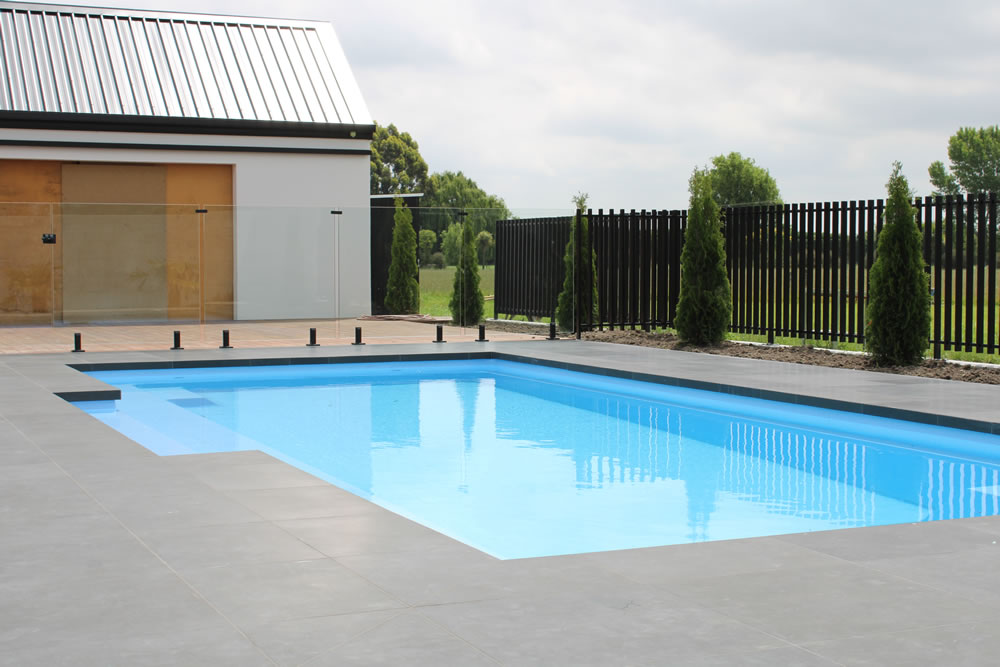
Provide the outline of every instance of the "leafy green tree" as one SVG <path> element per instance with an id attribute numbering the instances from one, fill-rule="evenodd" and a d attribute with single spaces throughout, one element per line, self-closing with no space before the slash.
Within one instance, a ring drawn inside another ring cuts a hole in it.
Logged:
<path id="1" fill-rule="evenodd" d="M 425 266 L 429 263 L 431 255 L 437 243 L 437 235 L 434 231 L 422 228 L 418 235 L 418 249 L 421 266 Z"/>
<path id="2" fill-rule="evenodd" d="M 714 198 L 712 189 L 715 179 L 696 169 L 689 182 L 691 196 L 686 229 L 681 257 L 681 285 L 676 317 L 676 328 L 683 342 L 698 344 L 718 344 L 724 339 L 732 314 L 732 297 L 726 269 L 726 256 L 720 218 L 720 207 Z"/>
<path id="3" fill-rule="evenodd" d="M 456 172 L 445 171 L 441 173 L 434 173 L 428 179 L 422 204 L 423 208 L 443 209 L 440 214 L 421 217 L 425 227 L 441 232 L 457 220 L 456 212 L 464 209 L 467 213 L 466 220 L 472 223 L 474 235 L 484 230 L 495 236 L 496 221 L 511 218 L 511 213 L 502 198 L 486 193 L 475 182 L 460 171 Z"/>
<path id="4" fill-rule="evenodd" d="M 493 236 L 487 230 L 482 230 L 475 236 L 475 242 L 478 253 L 479 261 L 484 269 L 491 257 L 491 253 L 494 243 Z"/>
<path id="5" fill-rule="evenodd" d="M 484 299 L 480 289 L 479 274 L 474 237 L 471 223 L 467 221 L 461 225 L 462 240 L 460 257 L 455 274 L 452 296 L 449 305 L 453 323 L 462 326 L 472 326 L 477 324 L 483 319 L 484 305 Z"/>
<path id="6" fill-rule="evenodd" d="M 570 232 L 564 255 L 564 281 L 562 290 L 557 298 L 556 321 L 561 330 L 573 330 L 576 286 L 575 254 L 576 238 L 576 218 L 575 214 L 570 223 Z M 596 261 L 596 253 L 593 249 L 589 233 L 589 224 L 587 216 L 581 214 L 582 240 L 581 256 L 583 262 L 587 262 L 586 258 L 591 258 L 584 270 L 590 272 L 591 295 L 594 319 L 598 316 L 598 295 L 595 269 Z M 576 211 L 582 212 L 587 210 L 588 193 L 579 192 L 572 198 Z"/>
<path id="7" fill-rule="evenodd" d="M 412 213 L 400 198 L 395 198 L 395 205 L 393 237 L 391 249 L 391 258 L 385 303 L 390 312 L 399 314 L 416 313 L 419 309 L 420 291 L 416 277 L 418 273 L 416 247 L 416 234 L 412 225 Z"/>
<path id="8" fill-rule="evenodd" d="M 418 144 L 409 133 L 399 131 L 394 124 L 386 126 L 377 126 L 371 144 L 370 169 L 371 173 L 370 194 L 407 194 L 421 192 L 424 188 L 428 174 L 428 166 L 420 154 Z"/>
<path id="9" fill-rule="evenodd" d="M 727 155 L 719 155 L 711 159 L 712 166 L 703 170 L 711 179 L 711 187 L 715 202 L 722 207 L 744 204 L 756 204 L 781 203 L 779 188 L 767 169 L 758 166 L 752 158 L 746 158 L 737 152 L 732 152 Z"/>
<path id="10" fill-rule="evenodd" d="M 935 188 L 934 194 L 959 194 L 961 190 L 967 193 L 1000 192 L 1000 125 L 978 129 L 969 127 L 960 128 L 948 141 L 948 155 L 951 166 L 950 173 L 939 160 L 932 163 L 928 169 L 931 182 Z"/>
<path id="11" fill-rule="evenodd" d="M 462 224 L 458 223 L 453 223 L 441 234 L 441 248 L 447 265 L 452 266 L 458 264 L 461 250 L 462 240 Z"/>
<path id="12" fill-rule="evenodd" d="M 950 173 L 941 161 L 936 161 L 932 163 L 928 169 L 930 180 L 935 189 L 931 194 L 938 195 L 956 195 L 961 194 L 962 189 L 953 173 Z"/>
<path id="13" fill-rule="evenodd" d="M 888 193 L 884 216 L 884 225 L 878 238 L 876 259 L 870 272 L 869 302 L 866 312 L 865 346 L 877 366 L 916 364 L 920 362 L 927 347 L 930 322 L 930 302 L 929 289 L 922 252 L 921 234 L 915 222 L 915 210 L 910 203 L 908 182 L 901 172 L 901 164 L 896 162 L 887 185 Z"/>

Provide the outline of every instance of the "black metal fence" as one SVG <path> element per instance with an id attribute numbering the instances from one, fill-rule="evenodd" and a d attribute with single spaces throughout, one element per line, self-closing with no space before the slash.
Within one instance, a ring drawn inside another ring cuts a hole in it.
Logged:
<path id="1" fill-rule="evenodd" d="M 883 200 L 853 201 L 726 208 L 723 212 L 725 243 L 733 301 L 731 331 L 759 335 L 863 343 L 869 272 L 873 262 L 884 211 Z M 932 292 L 932 329 L 928 336 L 936 358 L 945 349 L 997 353 L 1000 324 L 997 297 L 997 196 L 989 195 L 918 198 L 914 200 Z M 586 213 L 596 255 L 597 308 L 589 308 L 589 284 L 576 287 L 582 329 L 673 327 L 680 290 L 680 258 L 687 215 L 685 211 L 600 211 Z M 497 254 L 495 315 L 545 317 L 553 315 L 563 278 L 563 256 L 570 229 L 570 218 L 500 221 L 497 226 Z M 587 281 L 588 272 L 579 272 L 579 280 Z"/>
<path id="2" fill-rule="evenodd" d="M 559 292 L 562 288 L 564 272 L 563 259 L 570 232 L 570 217 L 549 217 L 498 221 L 497 226 L 495 244 L 496 249 L 494 317 L 501 313 L 507 315 L 522 315 L 530 318 L 551 316 L 554 312 Z"/>

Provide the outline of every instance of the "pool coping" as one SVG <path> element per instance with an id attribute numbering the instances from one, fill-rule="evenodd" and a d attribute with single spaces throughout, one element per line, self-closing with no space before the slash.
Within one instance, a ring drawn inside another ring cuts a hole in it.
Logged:
<path id="1" fill-rule="evenodd" d="M 641 349 L 634 346 L 572 341 L 519 341 L 498 343 L 454 343 L 464 350 L 443 349 L 400 352 L 374 345 L 363 352 L 348 351 L 335 354 L 301 353 L 232 357 L 228 355 L 201 354 L 195 359 L 176 358 L 121 361 L 73 362 L 65 365 L 76 371 L 141 370 L 224 367 L 452 360 L 498 359 L 621 378 L 769 400 L 1000 435 L 1000 409 L 989 412 L 990 420 L 982 411 L 973 416 L 968 413 L 969 402 L 1000 401 L 1000 387 L 903 375 L 822 367 L 663 350 L 655 361 L 683 358 L 689 363 L 681 369 L 669 364 L 650 362 L 646 370 L 628 369 L 603 361 L 597 352 L 607 346 Z M 919 410 L 908 408 L 891 392 L 867 392 L 866 401 L 851 400 L 842 388 L 846 377 L 848 384 L 862 385 L 876 377 L 879 384 L 910 392 L 916 387 L 923 388 L 923 393 L 960 392 L 956 400 L 941 400 L 940 395 Z M 794 391 L 769 388 L 759 380 L 775 368 L 786 370 L 808 368 L 809 381 L 797 383 Z M 120 391 L 101 382 L 101 387 L 54 391 L 60 398 L 72 402 L 120 399 Z M 725 359 L 737 379 L 726 382 L 706 380 L 692 375 L 691 363 L 697 364 L 697 359 L 707 362 Z M 589 363 L 564 358 L 565 346 L 576 346 L 575 353 L 582 351 L 593 354 Z M 753 382 L 740 382 L 738 378 L 753 379 Z M 751 368 L 755 371 L 749 375 L 742 373 Z M 525 354 L 507 350 L 522 349 Z"/>

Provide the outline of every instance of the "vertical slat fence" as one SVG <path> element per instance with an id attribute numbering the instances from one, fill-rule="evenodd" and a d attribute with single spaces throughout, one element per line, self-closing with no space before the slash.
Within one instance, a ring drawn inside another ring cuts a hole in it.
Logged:
<path id="1" fill-rule="evenodd" d="M 733 307 L 730 331 L 742 334 L 851 343 L 864 343 L 871 268 L 875 260 L 885 207 L 883 200 L 846 201 L 724 208 L 721 215 Z M 1000 350 L 1000 312 L 998 308 L 998 199 L 996 193 L 915 198 L 913 204 L 928 273 L 932 327 L 928 333 L 929 346 L 935 358 L 950 350 L 995 354 Z M 592 314 L 581 317 L 581 328 L 654 330 L 673 327 L 680 294 L 680 261 L 687 211 L 610 210 L 586 211 L 595 265 L 597 302 Z M 497 228 L 497 259 L 494 316 L 548 317 L 553 314 L 564 277 L 563 259 L 570 228 L 570 217 L 499 221 Z"/>

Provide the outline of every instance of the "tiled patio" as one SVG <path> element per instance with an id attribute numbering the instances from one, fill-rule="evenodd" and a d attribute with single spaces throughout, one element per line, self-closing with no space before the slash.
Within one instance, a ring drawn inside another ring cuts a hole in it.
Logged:
<path id="1" fill-rule="evenodd" d="M 0 359 L 0 664 L 7 665 L 872 665 L 990 665 L 1000 653 L 1000 545 L 1000 519 L 991 517 L 501 562 L 257 452 L 159 458 L 53 395 L 53 391 L 86 391 L 101 386 L 65 364 L 352 357 L 362 358 L 499 353 L 565 365 L 584 364 L 619 373 L 663 375 L 685 383 L 736 384 L 747 393 L 776 392 L 825 401 L 865 401 L 887 410 L 921 409 L 952 419 L 999 425 L 1000 388 L 595 343 L 527 341 L 318 348 L 288 348 L 6 355 Z"/>
<path id="2" fill-rule="evenodd" d="M 317 342 L 321 345 L 346 345 L 354 342 L 355 328 L 362 327 L 363 340 L 367 343 L 380 344 L 429 342 L 435 338 L 435 327 L 430 323 L 386 320 L 315 320 L 240 322 L 218 322 L 206 324 L 142 324 L 0 327 L 0 354 L 58 353 L 73 349 L 74 333 L 81 332 L 84 349 L 91 352 L 169 349 L 173 344 L 172 331 L 181 331 L 182 347 L 193 350 L 217 349 L 221 344 L 222 330 L 230 330 L 230 345 L 240 348 L 294 347 L 308 342 L 310 328 L 317 328 Z M 448 326 L 443 327 L 446 341 L 473 341 L 478 335 L 477 329 Z M 533 338 L 523 334 L 489 331 L 490 340 L 516 340 Z"/>

